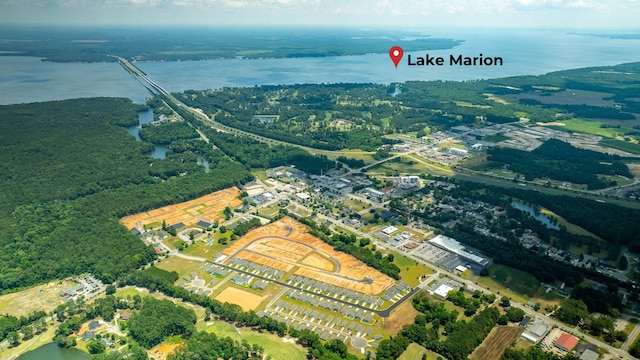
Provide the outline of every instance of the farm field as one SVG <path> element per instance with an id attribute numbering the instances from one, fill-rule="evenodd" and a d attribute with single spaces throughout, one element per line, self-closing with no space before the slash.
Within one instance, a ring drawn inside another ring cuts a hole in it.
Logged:
<path id="1" fill-rule="evenodd" d="M 231 263 L 234 258 L 242 259 L 286 272 L 332 284 L 344 288 L 368 294 L 378 295 L 394 283 L 393 279 L 368 266 L 350 255 L 337 251 L 327 244 L 307 232 L 306 226 L 290 218 L 286 217 L 274 223 L 253 230 L 224 250 L 223 253 L 228 256 L 227 263 Z"/>
<path id="2" fill-rule="evenodd" d="M 195 224 L 201 220 L 212 222 L 224 219 L 222 212 L 226 206 L 233 208 L 243 204 L 239 198 L 240 190 L 234 187 L 215 192 L 186 202 L 167 206 L 149 211 L 128 216 L 121 219 L 121 223 L 128 229 L 136 228 L 142 229 L 145 225 L 164 222 L 170 226 L 178 223 L 182 223 L 186 226 L 190 226 Z"/>
<path id="3" fill-rule="evenodd" d="M 521 335 L 523 328 L 516 326 L 499 326 L 494 328 L 483 342 L 469 357 L 470 360 L 499 359 L 504 351 L 508 347 Z"/>
<path id="4" fill-rule="evenodd" d="M 609 138 L 615 138 L 615 137 L 626 133 L 633 130 L 626 128 L 603 128 L 599 127 L 604 123 L 598 121 L 582 120 L 584 119 L 572 118 L 574 119 L 562 120 L 563 126 L 551 126 L 552 129 L 563 131 L 572 131 L 601 136 Z"/>

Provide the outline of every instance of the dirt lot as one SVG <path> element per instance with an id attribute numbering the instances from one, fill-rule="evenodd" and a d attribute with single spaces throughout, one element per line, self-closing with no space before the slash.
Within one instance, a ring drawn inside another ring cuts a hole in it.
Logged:
<path id="1" fill-rule="evenodd" d="M 157 360 L 165 360 L 169 354 L 173 352 L 174 350 L 182 345 L 181 343 L 178 343 L 174 344 L 161 344 L 147 351 L 150 356 L 151 357 Z"/>
<path id="2" fill-rule="evenodd" d="M 59 294 L 60 291 L 70 288 L 77 284 L 66 281 L 55 281 L 46 284 L 37 286 L 15 293 L 0 296 L 0 313 L 5 313 L 19 317 L 30 313 L 36 310 L 42 310 L 47 312 L 52 311 L 56 307 L 63 302 Z"/>
<path id="3" fill-rule="evenodd" d="M 516 326 L 498 326 L 493 329 L 484 341 L 469 357 L 472 360 L 499 359 L 505 350 L 520 336 L 523 331 L 523 328 Z"/>
<path id="4" fill-rule="evenodd" d="M 215 299 L 221 302 L 226 302 L 239 305 L 245 311 L 253 310 L 257 308 L 263 300 L 263 297 L 254 294 L 232 287 L 228 287 L 222 291 Z"/>
<path id="5" fill-rule="evenodd" d="M 167 225 L 173 225 L 182 222 L 187 226 L 191 226 L 201 220 L 212 222 L 223 219 L 222 212 L 226 206 L 233 208 L 243 204 L 239 198 L 240 192 L 237 188 L 233 187 L 215 192 L 189 201 L 164 207 L 141 213 L 128 216 L 121 219 L 121 223 L 128 229 L 136 228 L 142 229 L 144 225 L 155 223 L 161 223 L 165 221 Z"/>
<path id="6" fill-rule="evenodd" d="M 409 324 L 414 322 L 415 317 L 421 313 L 414 309 L 410 301 L 405 301 L 392 312 L 388 318 L 384 320 L 383 329 L 391 335 L 395 337 L 405 324 Z"/>
<path id="7" fill-rule="evenodd" d="M 318 280 L 352 290 L 375 295 L 379 294 L 394 283 L 393 279 L 372 268 L 350 255 L 336 251 L 329 245 L 308 233 L 306 226 L 290 218 L 284 218 L 276 222 L 251 231 L 222 252 L 229 257 L 228 263 L 235 257 L 249 260 L 253 262 L 289 272 L 296 266 L 295 274 L 309 278 Z M 369 277 L 371 281 L 361 281 Z"/>

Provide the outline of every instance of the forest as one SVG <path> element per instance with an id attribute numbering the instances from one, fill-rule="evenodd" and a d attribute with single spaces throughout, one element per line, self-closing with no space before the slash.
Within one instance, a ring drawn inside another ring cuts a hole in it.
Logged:
<path id="1" fill-rule="evenodd" d="M 122 216 L 186 200 L 251 180 L 252 176 L 243 165 L 231 159 L 218 150 L 206 149 L 203 153 L 218 171 L 207 173 L 195 161 L 194 148 L 183 147 L 183 153 L 171 153 L 165 160 L 153 159 L 148 154 L 151 144 L 137 141 L 123 128 L 137 123 L 137 112 L 141 107 L 126 99 L 94 98 L 0 107 L 0 133 L 4 134 L 0 148 L 0 184 L 4 198 L 0 205 L 0 248 L 0 292 L 13 291 L 28 286 L 89 271 L 109 283 L 119 276 L 154 259 L 155 253 L 117 221 Z"/>
<path id="2" fill-rule="evenodd" d="M 22 55 L 42 57 L 48 61 L 65 62 L 83 62 L 116 61 L 110 54 L 147 61 L 204 60 L 226 58 L 251 58 L 314 57 L 357 55 L 376 53 L 387 53 L 392 45 L 402 46 L 406 52 L 428 49 L 449 49 L 459 45 L 462 41 L 444 38 L 435 38 L 424 34 L 405 31 L 380 31 L 349 29 L 330 31 L 320 28 L 299 27 L 295 28 L 258 27 L 254 26 L 242 28 L 217 26 L 202 27 L 188 26 L 179 27 L 107 26 L 66 27 L 62 26 L 15 26 L 3 25 L 0 29 L 0 38 L 12 40 L 0 43 L 0 51 L 18 52 Z M 88 42 L 78 41 L 78 32 L 97 40 Z M 281 46 L 284 40 L 289 46 Z"/>
<path id="3" fill-rule="evenodd" d="M 518 174 L 524 175 L 527 180 L 542 179 L 548 178 L 561 181 L 565 181 L 577 184 L 586 184 L 589 190 L 596 190 L 615 185 L 603 180 L 599 175 L 618 175 L 633 178 L 626 164 L 622 162 L 623 158 L 617 155 L 613 155 L 577 148 L 563 141 L 555 139 L 549 139 L 531 152 L 507 148 L 495 147 L 488 150 L 488 159 L 491 163 L 487 166 L 498 168 L 505 167 Z"/>

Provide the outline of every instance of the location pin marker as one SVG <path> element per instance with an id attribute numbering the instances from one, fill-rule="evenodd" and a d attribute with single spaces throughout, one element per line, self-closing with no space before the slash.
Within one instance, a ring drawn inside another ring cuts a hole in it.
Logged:
<path id="1" fill-rule="evenodd" d="M 397 46 L 392 46 L 389 51 L 389 55 L 396 68 L 397 68 L 399 63 L 401 60 L 403 56 L 403 50 L 401 47 Z"/>

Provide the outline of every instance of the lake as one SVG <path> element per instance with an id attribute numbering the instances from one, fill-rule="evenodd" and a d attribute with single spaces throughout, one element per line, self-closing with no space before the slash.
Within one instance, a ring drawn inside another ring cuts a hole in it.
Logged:
<path id="1" fill-rule="evenodd" d="M 17 358 L 17 360 L 90 360 L 91 358 L 88 354 L 76 349 L 71 349 L 61 348 L 55 343 L 50 343 L 24 354 Z"/>
<path id="2" fill-rule="evenodd" d="M 550 229 L 559 230 L 560 226 L 552 223 L 550 217 L 540 213 L 536 213 L 533 207 L 522 202 L 513 200 L 511 205 L 518 209 L 527 213 Z"/>
<path id="3" fill-rule="evenodd" d="M 407 55 L 424 56 L 425 52 L 408 52 L 396 70 L 387 54 L 377 54 L 354 56 L 305 58 L 235 59 L 200 61 L 140 62 L 134 63 L 153 80 L 169 91 L 176 92 L 192 89 L 214 89 L 230 86 L 245 86 L 314 83 L 369 82 L 386 84 L 414 80 L 471 80 L 520 75 L 538 75 L 552 71 L 583 67 L 613 65 L 626 62 L 640 61 L 640 39 L 612 39 L 571 34 L 567 32 L 546 30 L 486 30 L 440 29 L 428 32 L 431 36 L 466 40 L 461 45 L 452 49 L 428 51 L 430 55 L 448 58 L 449 55 L 478 56 L 481 52 L 485 57 L 499 56 L 504 58 L 504 67 L 464 67 L 454 66 L 428 67 L 406 66 Z M 59 63 L 45 62 L 33 57 L 0 56 L 0 68 L 4 69 L 0 77 L 0 104 L 7 104 L 98 96 L 116 96 L 127 97 L 140 104 L 149 94 L 136 80 L 116 63 Z"/>

